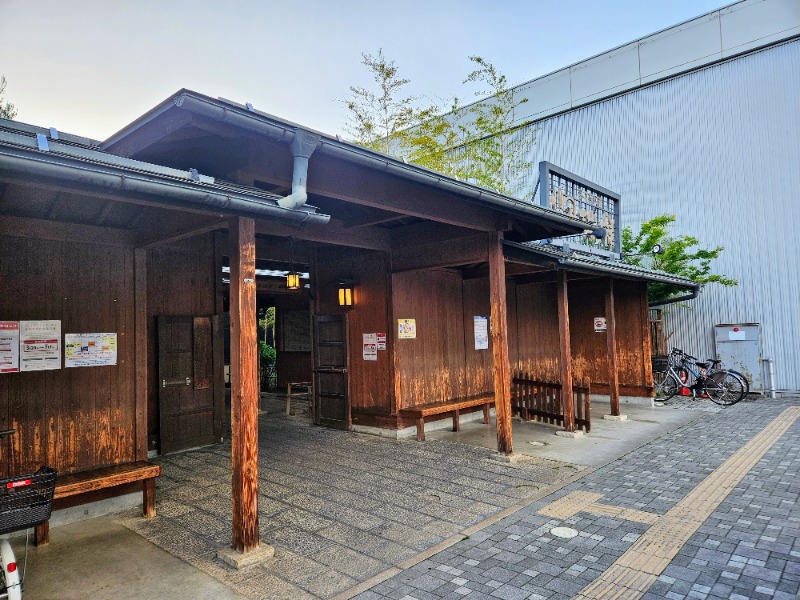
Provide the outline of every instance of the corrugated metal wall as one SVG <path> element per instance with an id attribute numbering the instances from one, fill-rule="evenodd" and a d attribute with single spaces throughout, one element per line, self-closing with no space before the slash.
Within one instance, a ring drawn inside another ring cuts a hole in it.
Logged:
<path id="1" fill-rule="evenodd" d="M 707 246 L 725 246 L 721 258 L 714 262 L 714 271 L 741 281 L 736 288 L 708 285 L 688 309 L 667 306 L 666 330 L 675 332 L 670 342 L 699 357 L 713 356 L 713 325 L 720 323 L 761 322 L 764 356 L 775 360 L 778 389 L 800 390 L 800 41 L 791 41 L 535 123 L 537 139 L 529 154 L 534 166 L 544 159 L 621 194 L 623 225 L 635 226 L 653 216 L 666 213 L 677 215 L 675 233 L 695 235 Z M 537 177 L 528 175 L 524 183 L 528 197 L 532 197 Z"/>

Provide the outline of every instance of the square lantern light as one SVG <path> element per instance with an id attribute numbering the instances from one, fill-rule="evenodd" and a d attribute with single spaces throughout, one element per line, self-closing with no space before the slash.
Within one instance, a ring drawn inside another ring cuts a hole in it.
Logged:
<path id="1" fill-rule="evenodd" d="M 296 290 L 300 289 L 300 273 L 293 271 L 289 271 L 286 276 L 286 285 L 288 289 L 292 290 Z"/>
<path id="2" fill-rule="evenodd" d="M 348 309 L 353 308 L 355 302 L 354 283 L 350 280 L 339 280 L 338 285 L 339 285 L 338 292 L 338 302 L 340 307 Z"/>

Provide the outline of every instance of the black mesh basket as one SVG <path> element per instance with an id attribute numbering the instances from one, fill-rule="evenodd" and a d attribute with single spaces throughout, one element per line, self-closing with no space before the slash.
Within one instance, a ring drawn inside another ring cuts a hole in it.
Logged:
<path id="1" fill-rule="evenodd" d="M 50 515 L 57 473 L 55 469 L 48 467 L 43 467 L 33 474 L 0 480 L 0 534 L 8 533 L 29 528 L 49 520 Z"/>
<path id="2" fill-rule="evenodd" d="M 653 372 L 666 372 L 669 368 L 669 357 L 665 355 L 653 355 L 652 358 L 652 368 Z"/>

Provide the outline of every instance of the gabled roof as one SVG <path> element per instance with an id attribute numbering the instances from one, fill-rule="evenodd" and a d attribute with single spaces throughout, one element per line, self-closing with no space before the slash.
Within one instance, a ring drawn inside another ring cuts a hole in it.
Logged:
<path id="1" fill-rule="evenodd" d="M 406 163 L 397 158 L 344 141 L 337 136 L 332 136 L 303 127 L 297 124 L 228 100 L 212 98 L 184 88 L 174 94 L 154 108 L 103 142 L 100 146 L 106 151 L 127 156 L 134 156 L 156 146 L 160 141 L 193 118 L 233 131 L 253 133 L 273 141 L 290 143 L 299 130 L 319 137 L 319 142 L 313 156 L 325 155 L 368 170 L 455 195 L 528 225 L 529 230 L 537 229 L 537 235 L 526 239 L 535 239 L 580 233 L 586 227 L 582 222 L 550 209 L 492 191 L 422 167 Z M 551 233 L 545 234 L 542 229 L 548 229 Z"/>

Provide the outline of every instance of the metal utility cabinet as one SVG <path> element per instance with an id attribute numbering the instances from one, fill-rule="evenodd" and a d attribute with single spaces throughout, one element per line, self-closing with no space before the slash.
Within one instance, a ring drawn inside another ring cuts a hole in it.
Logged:
<path id="1" fill-rule="evenodd" d="M 761 369 L 761 346 L 760 323 L 743 323 L 741 324 L 719 324 L 714 326 L 716 355 L 722 362 L 723 367 L 741 372 L 749 379 L 751 391 L 760 390 L 763 394 L 764 384 Z"/>

